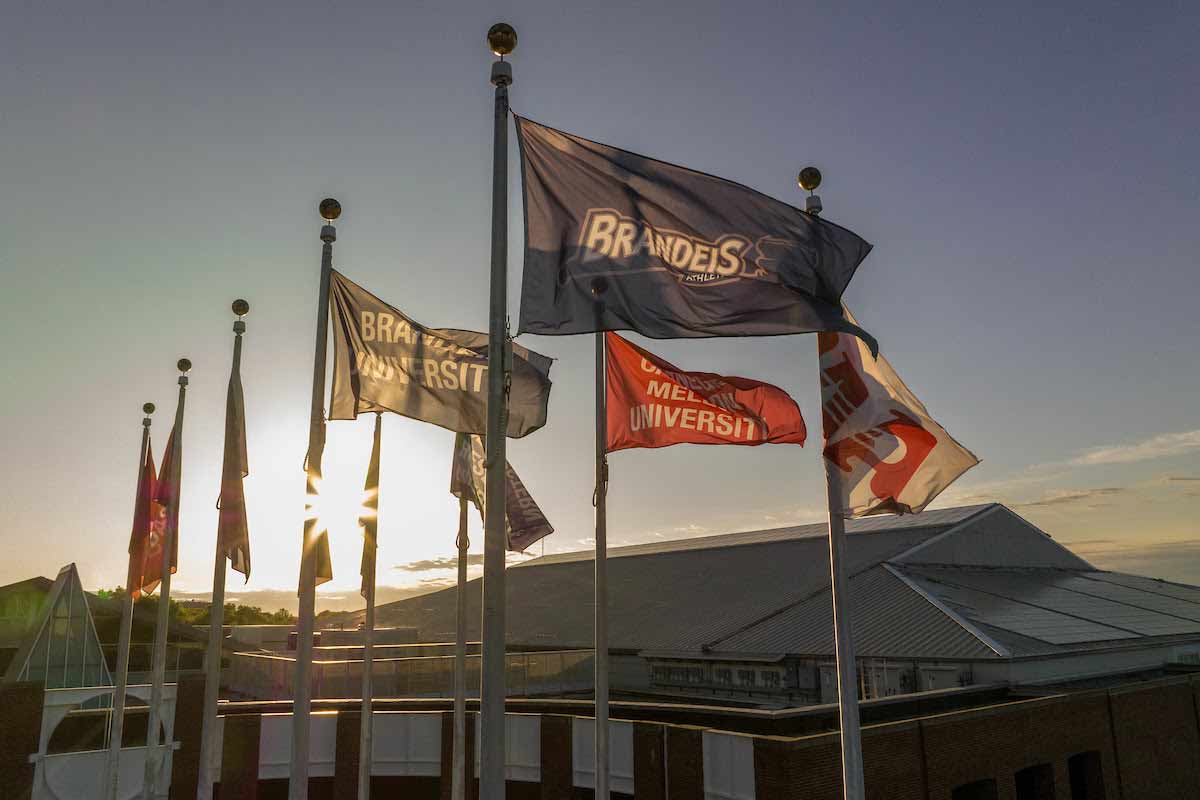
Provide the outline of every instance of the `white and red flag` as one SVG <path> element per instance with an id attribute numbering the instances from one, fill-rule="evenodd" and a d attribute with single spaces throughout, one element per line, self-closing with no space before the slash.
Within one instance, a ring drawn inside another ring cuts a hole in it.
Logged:
<path id="1" fill-rule="evenodd" d="M 860 517 L 874 514 L 919 512 L 964 472 L 980 462 L 935 422 L 882 355 L 873 358 L 861 339 L 845 334 L 819 333 L 824 455 L 840 475 L 842 513 L 847 517 Z M 847 319 L 854 320 L 846 310 Z"/>
<path id="2" fill-rule="evenodd" d="M 704 372 L 686 372 L 610 331 L 606 336 L 607 420 L 607 452 L 630 448 L 656 448 L 681 443 L 755 445 L 770 443 L 804 444 L 807 430 L 798 405 L 783 389 L 759 381 Z"/>

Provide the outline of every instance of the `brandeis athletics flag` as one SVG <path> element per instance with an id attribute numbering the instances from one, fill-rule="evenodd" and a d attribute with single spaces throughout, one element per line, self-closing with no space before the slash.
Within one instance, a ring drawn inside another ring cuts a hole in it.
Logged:
<path id="1" fill-rule="evenodd" d="M 330 419 L 353 419 L 359 413 L 388 411 L 463 433 L 486 434 L 488 335 L 469 331 L 425 328 L 335 271 L 332 276 L 330 300 L 334 334 L 334 362 Z M 545 425 L 550 389 L 551 359 L 514 343 L 507 436 L 520 438 Z"/>
<path id="2" fill-rule="evenodd" d="M 135 600 L 144 593 L 147 553 L 153 528 L 157 521 L 159 528 L 157 536 L 161 536 L 161 507 L 154 502 L 156 483 L 155 466 L 152 453 L 152 443 L 147 439 L 146 457 L 141 469 L 136 496 L 136 507 L 128 552 L 129 556 L 126 590 Z M 157 585 L 158 581 L 154 580 L 146 591 L 152 591 Z M 156 568 L 155 575 L 161 570 Z"/>
<path id="3" fill-rule="evenodd" d="M 723 376 L 706 372 L 686 372 L 611 332 L 606 334 L 607 453 L 628 448 L 658 448 L 680 443 L 754 445 L 769 443 L 804 444 L 807 430 L 798 405 L 783 389 L 747 378 Z"/>
<path id="4" fill-rule="evenodd" d="M 846 335 L 820 334 L 819 339 L 825 457 L 842 473 L 842 514 L 855 517 L 886 513 L 918 513 L 951 483 L 980 461 L 935 422 L 882 355 L 874 359 L 858 339 Z"/>
<path id="5" fill-rule="evenodd" d="M 778 335 L 822 331 L 845 332 L 864 337 L 875 350 L 875 341 L 842 314 L 841 295 L 872 246 L 852 232 L 736 183 L 581 138 L 518 117 L 516 121 L 522 162 L 526 245 L 519 331 L 540 334 L 575 334 L 603 330 L 632 330 L 653 338 Z"/>
<path id="6" fill-rule="evenodd" d="M 506 462 L 506 522 L 507 550 L 524 553 L 532 544 L 555 531 L 529 493 L 511 465 Z M 483 439 L 477 435 L 460 435 L 456 438 L 451 479 L 451 492 L 454 496 L 470 500 L 485 519 L 486 499 L 485 484 L 486 470 L 484 466 L 486 455 Z"/>
<path id="7" fill-rule="evenodd" d="M 249 475 L 246 438 L 244 401 L 239 369 L 236 360 L 228 384 L 222 477 L 220 494 L 217 504 L 219 512 L 218 535 L 219 546 L 231 563 L 232 569 L 242 573 L 248 581 L 250 571 L 250 557 L 247 514 L 243 484 L 243 479 Z"/>

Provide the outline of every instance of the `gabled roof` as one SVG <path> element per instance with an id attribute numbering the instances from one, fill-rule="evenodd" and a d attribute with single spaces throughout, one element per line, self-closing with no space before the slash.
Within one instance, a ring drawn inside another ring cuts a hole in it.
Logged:
<path id="1" fill-rule="evenodd" d="M 616 548 L 609 553 L 609 635 L 611 647 L 618 650 L 671 649 L 698 649 L 776 611 L 800 602 L 828 587 L 829 575 L 826 525 L 817 524 Z M 590 647 L 592 643 L 594 566 L 591 551 L 536 558 L 509 569 L 506 577 L 508 641 L 519 646 Z M 868 518 L 848 524 L 847 565 L 854 574 L 905 552 L 988 509 L 987 505 L 927 512 L 917 516 Z M 453 638 L 456 590 L 452 588 L 377 608 L 378 625 L 415 625 L 424 641 Z M 480 608 L 481 581 L 469 581 L 466 594 L 471 608 Z M 479 614 L 469 613 L 469 637 L 478 637 Z"/>
<path id="2" fill-rule="evenodd" d="M 1045 655 L 1183 637 L 1200 638 L 1200 588 L 1102 572 L 1005 507 L 995 504 L 853 520 L 847 524 L 846 565 L 849 578 L 852 624 L 858 654 L 867 658 L 988 659 Z M 786 655 L 826 657 L 834 653 L 826 525 L 819 524 L 615 548 L 609 552 L 609 647 L 648 653 L 742 654 L 765 658 Z M 592 645 L 593 553 L 581 552 L 536 558 L 507 570 L 507 641 L 519 647 L 587 648 Z M 382 606 L 376 612 L 380 624 L 417 626 L 423 640 L 444 640 L 453 637 L 456 589 L 450 589 Z M 479 609 L 481 581 L 467 585 L 469 607 Z M 478 637 L 479 614 L 469 613 L 469 637 Z"/>

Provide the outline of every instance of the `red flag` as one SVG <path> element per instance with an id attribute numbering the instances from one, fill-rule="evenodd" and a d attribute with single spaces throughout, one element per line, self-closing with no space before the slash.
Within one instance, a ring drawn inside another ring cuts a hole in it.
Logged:
<path id="1" fill-rule="evenodd" d="M 155 504 L 153 498 L 156 486 L 156 475 L 151 443 L 148 438 L 145 460 L 141 469 L 138 484 L 133 525 L 128 551 L 129 557 L 126 587 L 126 591 L 135 599 L 142 594 L 143 577 L 145 568 L 146 549 L 155 513 Z"/>
<path id="2" fill-rule="evenodd" d="M 607 370 L 607 452 L 630 448 L 656 448 L 680 443 L 758 445 L 768 443 L 805 444 L 806 428 L 798 405 L 785 391 L 772 385 L 741 377 L 730 377 L 704 372 L 686 372 L 611 332 L 606 334 Z"/>
<path id="3" fill-rule="evenodd" d="M 178 549 L 179 490 L 181 473 L 180 454 L 174 428 L 169 435 L 163 458 L 159 477 L 155 484 L 154 498 L 151 502 L 151 520 L 145 548 L 141 593 L 150 594 L 157 588 L 162 579 L 163 543 L 170 531 L 172 543 L 169 563 L 171 575 L 177 571 Z"/>

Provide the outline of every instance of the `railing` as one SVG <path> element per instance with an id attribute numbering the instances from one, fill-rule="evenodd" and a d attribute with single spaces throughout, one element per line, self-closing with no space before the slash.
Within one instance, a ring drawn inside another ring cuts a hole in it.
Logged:
<path id="1" fill-rule="evenodd" d="M 588 649 L 507 654 L 507 689 L 510 696 L 546 696 L 591 691 L 593 679 L 593 653 Z M 454 661 L 452 656 L 374 659 L 374 693 L 376 697 L 449 697 L 453 695 Z M 246 698 L 269 700 L 290 699 L 293 691 L 294 657 L 257 653 L 237 653 L 232 658 L 226 681 L 231 693 Z M 361 660 L 315 660 L 313 664 L 314 698 L 336 699 L 360 697 L 363 664 Z M 471 696 L 476 696 L 480 680 L 480 655 L 468 655 L 466 662 L 466 682 Z"/>
<path id="2" fill-rule="evenodd" d="M 32 800 L 77 800 L 95 796 L 106 765 L 110 711 L 113 693 L 112 686 L 45 690 L 44 702 L 38 752 L 29 756 L 35 767 Z M 140 796 L 147 748 L 143 745 L 121 748 L 118 797 L 127 800 Z M 160 796 L 164 797 L 170 784 L 176 699 L 176 684 L 163 686 L 163 702 L 160 712 L 162 723 L 161 741 L 170 743 L 164 752 Z M 151 691 L 150 685 L 127 686 L 127 718 L 145 714 Z M 74 743 L 53 742 L 55 732 L 76 720 L 80 722 Z"/>

